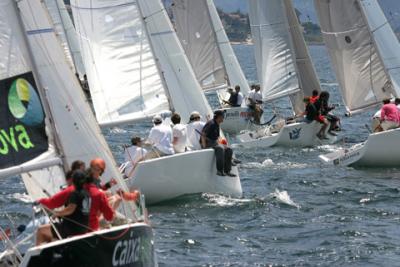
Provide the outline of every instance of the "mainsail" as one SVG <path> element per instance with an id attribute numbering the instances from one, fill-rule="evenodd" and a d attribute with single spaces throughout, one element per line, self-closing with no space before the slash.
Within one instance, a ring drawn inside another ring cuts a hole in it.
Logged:
<path id="1" fill-rule="evenodd" d="M 159 0 L 138 1 L 134 0 L 72 0 L 71 5 L 81 47 L 97 119 L 101 126 L 108 126 L 122 124 L 145 119 L 163 111 L 171 109 L 180 113 L 184 120 L 188 119 L 191 112 L 196 109 L 205 116 L 210 114 L 210 109 L 181 46 L 173 30 L 168 17 Z"/>
<path id="2" fill-rule="evenodd" d="M 300 24 L 296 13 L 291 0 L 283 0 L 285 7 L 289 26 L 289 30 L 291 35 L 291 39 L 293 43 L 294 53 L 295 56 L 299 82 L 301 90 L 290 97 L 295 114 L 298 114 L 304 111 L 304 104 L 303 100 L 304 96 L 311 96 L 313 90 L 321 91 L 321 86 L 309 53 L 303 34 L 303 29 Z"/>
<path id="3" fill-rule="evenodd" d="M 221 87 L 240 85 L 243 93 L 248 95 L 249 87 L 247 82 L 228 39 L 215 6 L 212 0 L 175 0 L 172 7 L 177 34 L 183 46 L 199 82 L 204 90 L 214 89 Z"/>
<path id="4" fill-rule="evenodd" d="M 388 24 L 379 5 L 376 1 L 343 0 L 315 0 L 314 3 L 318 13 L 325 43 L 328 49 L 337 78 L 341 88 L 343 98 L 348 111 L 353 113 L 360 112 L 372 106 L 379 104 L 383 99 L 398 95 L 398 80 L 399 62 L 398 50 L 399 44 Z"/>
<path id="5" fill-rule="evenodd" d="M 63 0 L 45 0 L 44 2 L 50 15 L 53 24 L 57 35 L 60 39 L 63 49 L 68 61 L 75 72 L 82 78 L 85 73 L 76 32 L 70 16 L 67 10 Z"/>
<path id="6" fill-rule="evenodd" d="M 64 171 L 75 160 L 82 160 L 88 162 L 94 157 L 102 157 L 106 162 L 107 168 L 104 176 L 109 178 L 114 177 L 120 181 L 120 186 L 124 184 L 105 140 L 94 118 L 77 81 L 66 60 L 61 46 L 46 12 L 39 0 L 21 0 L 17 4 L 15 0 L 5 0 L 0 2 L 0 91 L 2 100 L 0 149 L 0 177 L 21 174 L 29 194 L 35 199 L 57 192 L 65 182 Z"/>
<path id="7" fill-rule="evenodd" d="M 272 100 L 298 92 L 300 88 L 297 72 L 296 63 L 296 57 L 294 51 L 294 47 L 290 33 L 289 28 L 284 1 L 278 0 L 272 0 L 268 1 L 260 0 L 249 0 L 249 15 L 252 35 L 255 46 L 255 53 L 258 78 L 261 84 L 261 88 L 264 101 Z"/>

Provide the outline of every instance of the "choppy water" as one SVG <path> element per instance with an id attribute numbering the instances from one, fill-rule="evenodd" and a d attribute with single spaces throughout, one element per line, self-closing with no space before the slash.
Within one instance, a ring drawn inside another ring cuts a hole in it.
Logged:
<path id="1" fill-rule="evenodd" d="M 240 148 L 236 149 L 237 157 L 243 161 L 240 172 L 244 194 L 243 199 L 232 199 L 217 195 L 206 194 L 190 196 L 149 208 L 155 232 L 157 252 L 160 266 L 400 266 L 400 208 L 400 169 L 359 169 L 330 167 L 322 166 L 316 157 L 321 153 L 330 151 L 333 146 L 322 147 L 301 149 L 250 149 Z M 5 210 L 16 220 L 27 221 L 30 214 L 30 207 L 19 200 L 24 190 L 19 178 L 0 181 L 0 224 L 4 227 L 8 222 L 4 215 Z M 312 46 L 310 51 L 323 86 L 333 94 L 331 102 L 341 104 L 338 115 L 344 114 L 344 110 L 324 46 Z M 364 126 L 372 112 L 349 118 L 343 118 L 342 122 L 346 139 L 338 145 L 343 146 L 362 141 L 367 137 L 368 133 Z M 143 124 L 121 129 L 114 129 L 105 133 L 117 160 L 121 160 L 122 144 L 127 143 L 129 136 L 135 132 L 143 136 L 147 134 L 150 124 Z M 257 80 L 251 46 L 234 46 L 247 77 L 251 81 Z M 284 111 L 288 111 L 287 103 L 283 100 L 274 105 Z M 286 191 L 288 195 L 277 194 L 275 190 Z M 266 105 L 266 109 L 270 110 L 271 106 Z"/>

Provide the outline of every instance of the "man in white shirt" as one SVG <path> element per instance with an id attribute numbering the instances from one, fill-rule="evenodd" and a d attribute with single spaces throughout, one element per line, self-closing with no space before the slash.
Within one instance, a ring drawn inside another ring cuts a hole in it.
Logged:
<path id="1" fill-rule="evenodd" d="M 130 177 L 132 175 L 133 171 L 136 166 L 138 162 L 144 159 L 147 153 L 147 150 L 141 147 L 142 145 L 142 141 L 140 137 L 132 137 L 131 142 L 132 146 L 125 148 L 124 158 L 125 160 L 126 165 L 124 171 L 126 177 Z"/>
<path id="2" fill-rule="evenodd" d="M 156 115 L 153 119 L 153 123 L 154 125 L 150 132 L 146 143 L 150 144 L 153 146 L 151 151 L 148 152 L 145 158 L 147 159 L 160 157 L 174 154 L 174 150 L 172 144 L 172 131 L 171 127 L 162 123 L 163 121 L 161 115 Z"/>
<path id="3" fill-rule="evenodd" d="M 187 137 L 186 129 L 186 125 L 179 123 L 181 122 L 181 118 L 179 114 L 175 113 L 171 116 L 171 120 L 174 125 L 172 129 L 173 135 L 173 146 L 175 153 L 181 153 L 186 151 Z"/>
<path id="4" fill-rule="evenodd" d="M 260 124 L 261 117 L 263 112 L 262 107 L 262 95 L 260 91 L 260 87 L 259 85 L 255 85 L 253 90 L 249 93 L 248 100 L 248 107 L 254 111 L 254 122 L 258 124 Z"/>
<path id="5" fill-rule="evenodd" d="M 200 113 L 196 111 L 193 111 L 190 116 L 190 120 L 186 127 L 187 133 L 187 147 L 191 150 L 199 150 L 201 149 L 200 140 L 201 135 L 205 122 L 202 122 Z"/>
<path id="6" fill-rule="evenodd" d="M 244 97 L 242 93 L 240 92 L 240 88 L 241 89 L 239 85 L 236 85 L 235 88 L 235 90 L 237 94 L 237 101 L 236 106 L 239 107 L 242 105 Z"/>

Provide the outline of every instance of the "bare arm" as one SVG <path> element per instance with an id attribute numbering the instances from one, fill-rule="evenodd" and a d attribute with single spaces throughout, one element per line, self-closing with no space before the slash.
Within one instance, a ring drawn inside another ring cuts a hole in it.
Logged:
<path id="1" fill-rule="evenodd" d="M 66 207 L 62 210 L 61 211 L 57 211 L 53 212 L 54 215 L 58 217 L 62 217 L 70 215 L 76 210 L 77 205 L 72 203 L 71 203 L 66 206 L 68 207 Z"/>

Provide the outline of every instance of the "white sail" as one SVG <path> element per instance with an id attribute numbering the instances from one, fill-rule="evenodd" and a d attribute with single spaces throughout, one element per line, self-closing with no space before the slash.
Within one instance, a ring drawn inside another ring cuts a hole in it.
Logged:
<path id="1" fill-rule="evenodd" d="M 85 73 L 81 56 L 77 37 L 76 32 L 71 19 L 70 15 L 69 15 L 64 3 L 63 0 L 45 0 L 44 2 L 47 8 L 50 15 L 57 35 L 60 39 L 66 57 L 71 66 L 74 70 L 74 72 L 79 74 L 82 77 Z"/>
<path id="2" fill-rule="evenodd" d="M 142 19 L 135 1 L 114 0 L 104 1 L 75 0 L 71 2 L 75 24 L 81 46 L 92 98 L 98 122 L 105 126 L 114 124 L 125 123 L 150 117 L 164 110 L 168 110 L 169 106 L 162 79 L 156 65 L 156 61 L 153 55 L 146 31 L 143 24 Z"/>
<path id="3" fill-rule="evenodd" d="M 120 187 L 124 185 L 121 176 L 118 171 L 116 164 L 85 99 L 78 83 L 66 60 L 64 53 L 56 36 L 52 25 L 44 8 L 39 0 L 24 0 L 18 2 L 18 14 L 14 7 L 13 0 L 1 1 L 0 31 L 9 35 L 0 38 L 2 44 L 6 43 L 9 48 L 7 57 L 0 59 L 0 74 L 1 79 L 18 75 L 34 70 L 35 78 L 47 118 L 46 130 L 50 143 L 47 154 L 43 154 L 32 161 L 47 161 L 53 157 L 63 157 L 63 165 L 67 168 L 75 160 L 82 160 L 87 163 L 95 157 L 101 157 L 106 161 L 107 167 L 104 177 L 110 178 L 114 177 L 120 181 Z M 64 173 L 61 167 L 55 168 L 46 166 L 40 171 L 31 170 L 23 175 L 28 191 L 35 199 L 43 196 L 43 188 L 48 188 L 50 183 L 48 179 L 52 179 L 51 187 L 53 191 L 47 191 L 51 194 L 59 190 L 59 186 L 64 184 Z M 22 32 L 22 25 L 18 19 L 20 16 L 23 21 L 23 27 L 26 32 Z M 51 116 L 53 125 L 49 123 L 49 116 Z M 39 162 L 32 162 L 33 165 Z M 19 65 L 14 67 L 9 65 Z M 23 37 L 25 33 L 27 37 Z"/>
<path id="4" fill-rule="evenodd" d="M 32 99 L 38 92 L 29 91 L 29 98 L 26 99 L 28 108 L 24 116 L 19 117 L 21 120 L 6 122 L 14 113 L 7 115 L 13 104 L 10 101 L 4 100 L 10 97 L 11 88 L 4 86 L 6 80 L 14 80 L 13 76 L 29 79 L 22 75 L 31 72 L 28 48 L 26 46 L 23 34 L 13 0 L 0 1 L 0 73 L 1 101 L 6 101 L 4 104 L 9 106 L 5 113 L 2 109 L 1 126 L 3 133 L 0 138 L 1 148 L 0 156 L 1 164 L 0 177 L 3 178 L 20 174 L 26 172 L 30 175 L 24 175 L 31 183 L 27 188 L 28 192 L 34 199 L 45 196 L 45 192 L 52 194 L 58 191 L 60 186 L 64 184 L 65 180 L 61 166 L 61 161 L 58 157 L 53 148 L 53 134 L 49 126 L 48 121 L 43 121 L 44 117 L 34 126 L 25 125 L 24 123 L 29 111 L 34 112 L 28 107 L 32 107 Z M 50 183 L 46 174 L 50 169 L 54 172 L 63 174 L 53 176 Z M 36 170 L 45 169 L 40 175 L 35 175 Z M 40 103 L 35 104 L 40 104 L 34 108 L 42 111 Z M 37 150 L 38 146 L 43 146 L 43 150 Z M 21 98 L 21 89 L 17 89 Z M 35 135 L 43 135 L 39 138 L 35 138 Z M 27 159 L 19 160 L 20 156 Z M 4 133 L 9 133 L 6 139 Z M 23 132 L 17 130 L 18 126 Z M 43 127 L 42 134 L 39 129 Z M 21 141 L 22 137 L 26 141 Z M 8 138 L 10 142 L 6 141 Z"/>
<path id="5" fill-rule="evenodd" d="M 288 29 L 289 27 L 284 1 L 278 0 L 272 0 L 268 1 L 262 0 L 249 0 L 249 15 L 251 26 L 251 30 L 254 43 L 258 78 L 261 84 L 263 99 L 268 101 L 299 92 L 300 88 L 296 67 L 296 58 L 294 51 L 292 39 Z"/>
<path id="6" fill-rule="evenodd" d="M 391 96 L 393 91 L 389 80 L 378 54 L 368 26 L 363 15 L 359 0 L 315 0 L 314 2 L 319 18 L 324 40 L 329 52 L 336 75 L 338 81 L 341 89 L 343 98 L 348 111 L 353 113 L 360 112 L 369 107 L 379 104 L 383 99 Z"/>
<path id="7" fill-rule="evenodd" d="M 218 41 L 214 32 L 213 27 L 206 0 L 174 0 L 172 7 L 175 29 L 187 56 L 196 75 L 197 79 L 204 90 L 213 89 L 223 86 L 226 87 L 228 82 L 227 79 L 228 78 L 220 51 L 217 45 Z"/>
<path id="8" fill-rule="evenodd" d="M 188 120 L 192 111 L 196 110 L 202 114 L 203 118 L 210 116 L 212 111 L 199 84 L 176 34 L 173 28 L 170 20 L 160 0 L 137 0 L 147 31 L 149 35 L 154 54 L 158 61 L 160 69 L 164 76 L 170 100 L 176 112 L 179 112 L 184 121 Z"/>
<path id="9" fill-rule="evenodd" d="M 221 87 L 240 85 L 243 93 L 248 95 L 249 89 L 248 84 L 238 62 L 222 24 L 215 6 L 212 0 L 175 0 L 172 7 L 177 34 L 192 66 L 197 78 L 204 90 L 220 88 Z"/>
<path id="10" fill-rule="evenodd" d="M 304 111 L 304 104 L 303 100 L 304 96 L 311 96 L 313 90 L 321 91 L 320 83 L 315 70 L 303 35 L 303 29 L 300 23 L 294 8 L 291 0 L 283 0 L 285 6 L 291 37 L 293 43 L 294 53 L 296 59 L 296 63 L 298 75 L 301 91 L 295 94 L 290 96 L 290 97 L 295 114 L 298 114 Z"/>
<path id="11" fill-rule="evenodd" d="M 394 96 L 399 97 L 400 95 L 400 44 L 397 38 L 385 16 L 379 4 L 376 0 L 362 0 L 360 3 L 373 38 L 378 52 L 386 71 L 390 78 L 392 83 Z"/>
<path id="12" fill-rule="evenodd" d="M 233 86 L 240 85 L 241 91 L 244 95 L 249 95 L 250 89 L 248 83 L 235 54 L 230 43 L 225 31 L 222 23 L 215 6 L 213 0 L 207 0 L 208 7 L 215 34 L 218 42 L 218 44 L 224 64 L 230 85 Z"/>

